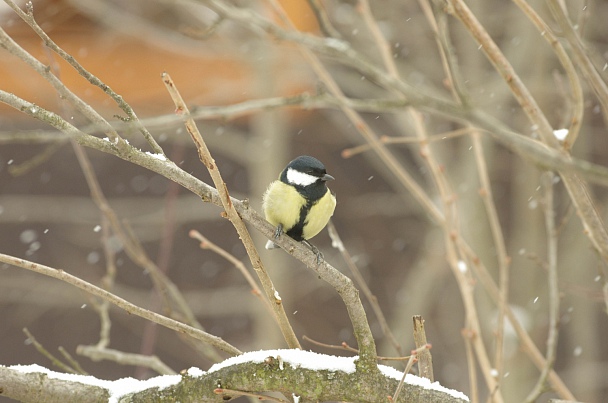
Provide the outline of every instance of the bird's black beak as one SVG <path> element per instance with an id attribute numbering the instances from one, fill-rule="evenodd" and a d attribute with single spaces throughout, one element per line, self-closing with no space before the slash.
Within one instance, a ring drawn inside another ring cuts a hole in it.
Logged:
<path id="1" fill-rule="evenodd" d="M 322 181 L 330 181 L 335 179 L 334 177 L 328 174 L 324 174 L 321 178 Z"/>

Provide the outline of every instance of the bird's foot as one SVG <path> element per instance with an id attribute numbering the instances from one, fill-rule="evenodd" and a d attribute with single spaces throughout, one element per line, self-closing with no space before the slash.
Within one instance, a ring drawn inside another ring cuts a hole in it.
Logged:
<path id="1" fill-rule="evenodd" d="M 283 234 L 283 225 L 281 224 L 279 224 L 276 229 L 274 234 L 274 238 L 277 239 Z"/>
<path id="2" fill-rule="evenodd" d="M 279 224 L 276 229 L 274 235 L 274 239 L 278 239 L 283 233 L 283 228 L 282 224 Z M 271 240 L 268 240 L 265 246 L 265 248 L 269 250 L 278 248 L 280 247 Z"/>
<path id="3" fill-rule="evenodd" d="M 306 240 L 303 240 L 302 242 L 307 245 L 316 256 L 316 258 L 317 266 L 321 264 L 324 260 L 324 256 L 323 256 L 322 252 L 319 251 L 317 247 L 316 247 Z"/>

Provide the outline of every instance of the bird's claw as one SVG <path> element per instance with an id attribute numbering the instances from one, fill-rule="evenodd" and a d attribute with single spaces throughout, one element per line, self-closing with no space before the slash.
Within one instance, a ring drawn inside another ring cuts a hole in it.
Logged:
<path id="1" fill-rule="evenodd" d="M 306 240 L 301 241 L 306 244 L 316 256 L 316 260 L 317 266 L 321 264 L 324 260 L 324 256 L 323 256 L 322 252 L 319 251 L 317 247 L 316 247 Z"/>
<path id="2" fill-rule="evenodd" d="M 279 224 L 276 229 L 274 234 L 274 238 L 277 239 L 283 234 L 283 228 L 282 224 Z"/>

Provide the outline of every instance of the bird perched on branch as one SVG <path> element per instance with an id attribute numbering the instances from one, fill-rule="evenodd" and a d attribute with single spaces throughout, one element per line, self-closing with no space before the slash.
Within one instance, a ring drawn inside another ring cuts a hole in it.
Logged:
<path id="1" fill-rule="evenodd" d="M 335 178 L 326 173 L 325 167 L 319 160 L 310 156 L 299 156 L 288 164 L 281 173 L 278 180 L 271 183 L 263 197 L 263 209 L 267 220 L 276 227 L 274 238 L 278 238 L 281 234 L 285 233 L 297 241 L 305 242 L 317 255 L 319 261 L 321 256 L 317 249 L 307 241 L 322 231 L 327 224 L 335 209 L 336 199 L 325 183 Z M 271 249 L 279 247 L 269 239 L 266 245 L 266 249 Z"/>

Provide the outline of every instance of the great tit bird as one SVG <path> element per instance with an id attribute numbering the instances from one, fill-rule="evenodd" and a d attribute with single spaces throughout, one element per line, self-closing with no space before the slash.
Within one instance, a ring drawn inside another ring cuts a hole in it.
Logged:
<path id="1" fill-rule="evenodd" d="M 285 233 L 297 241 L 302 241 L 308 244 L 320 259 L 320 253 L 307 240 L 318 234 L 327 224 L 334 211 L 336 204 L 336 199 L 325 183 L 335 178 L 327 174 L 325 167 L 319 160 L 310 156 L 299 156 L 288 164 L 281 173 L 278 180 L 271 183 L 263 197 L 263 209 L 267 220 L 276 227 L 275 238 Z M 279 247 L 275 243 L 269 240 L 266 245 L 266 249 L 271 249 Z"/>

